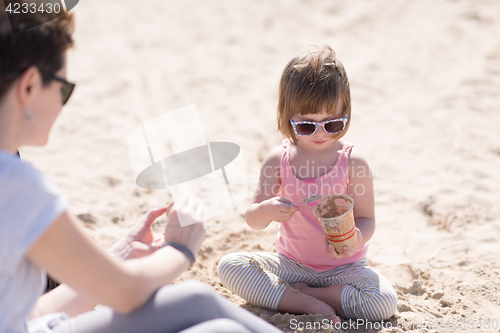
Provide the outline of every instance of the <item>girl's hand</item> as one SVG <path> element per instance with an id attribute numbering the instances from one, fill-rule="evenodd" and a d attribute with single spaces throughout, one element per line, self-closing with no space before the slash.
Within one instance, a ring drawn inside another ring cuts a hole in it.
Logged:
<path id="1" fill-rule="evenodd" d="M 194 256 L 198 254 L 205 236 L 206 232 L 203 222 L 201 222 L 203 214 L 193 199 L 186 198 L 182 198 L 168 207 L 167 215 L 170 217 L 166 227 L 165 236 L 165 243 L 170 242 L 178 243 L 184 245 L 190 249 Z M 188 225 L 182 226 L 180 224 L 179 219 L 182 219 L 183 223 Z"/>
<path id="2" fill-rule="evenodd" d="M 356 227 L 355 229 L 356 235 L 356 243 L 353 249 L 350 249 L 347 245 L 343 247 L 344 254 L 340 254 L 335 250 L 334 246 L 330 244 L 325 236 L 324 240 L 325 250 L 330 254 L 332 258 L 336 260 L 341 258 L 345 255 L 347 257 L 352 257 L 353 253 L 353 250 L 358 247 L 361 243 L 362 239 L 361 231 Z"/>
<path id="3" fill-rule="evenodd" d="M 294 205 L 296 204 L 285 198 L 281 197 L 274 197 L 260 203 L 264 208 L 267 217 L 272 220 L 278 222 L 286 222 L 290 220 L 294 213 L 298 211 L 301 208 Z"/>

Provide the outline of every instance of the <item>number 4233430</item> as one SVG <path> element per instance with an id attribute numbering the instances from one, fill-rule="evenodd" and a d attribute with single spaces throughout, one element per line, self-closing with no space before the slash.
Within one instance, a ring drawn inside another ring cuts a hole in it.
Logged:
<path id="1" fill-rule="evenodd" d="M 59 3 L 55 3 L 55 4 L 48 2 L 47 3 L 43 2 L 41 4 L 24 2 L 22 3 L 9 3 L 5 11 L 11 14 L 17 14 L 38 13 L 36 12 L 43 13 L 60 13 L 63 9 Z"/>

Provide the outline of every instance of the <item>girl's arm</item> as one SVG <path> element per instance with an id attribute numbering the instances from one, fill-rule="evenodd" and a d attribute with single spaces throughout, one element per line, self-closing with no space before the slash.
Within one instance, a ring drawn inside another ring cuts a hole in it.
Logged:
<path id="1" fill-rule="evenodd" d="M 353 210 L 356 226 L 360 231 L 361 235 L 361 239 L 359 240 L 358 247 L 364 245 L 370 240 L 374 233 L 375 229 L 374 195 L 372 174 L 367 162 L 361 154 L 354 148 L 350 157 L 349 173 L 350 179 L 349 190 L 349 194 L 354 200 L 354 208 Z"/>
<path id="2" fill-rule="evenodd" d="M 373 184 L 372 175 L 369 167 L 365 159 L 361 156 L 357 150 L 353 149 L 349 161 L 349 182 L 348 189 L 349 195 L 353 198 L 354 202 L 353 214 L 355 219 L 357 243 L 355 248 L 362 246 L 368 242 L 374 234 L 375 226 L 374 201 Z M 344 254 L 338 254 L 332 245 L 328 243 L 325 236 L 324 242 L 326 251 L 331 255 L 333 259 L 341 259 L 344 255 L 350 258 L 353 254 L 352 250 L 348 246 L 344 246 Z"/>
<path id="3" fill-rule="evenodd" d="M 280 222 L 287 222 L 295 212 L 299 210 L 295 205 L 288 200 L 277 195 L 281 185 L 280 180 L 280 167 L 281 157 L 283 150 L 282 146 L 279 146 L 268 153 L 263 162 L 260 173 L 259 181 L 251 203 L 247 209 L 245 215 L 246 222 L 252 229 L 261 230 L 265 228 L 273 221 Z"/>
<path id="4" fill-rule="evenodd" d="M 26 255 L 35 265 L 42 267 L 56 279 L 65 283 L 91 302 L 98 303 L 112 307 L 118 312 L 127 313 L 136 309 L 145 303 L 152 293 L 164 285 L 169 284 L 185 270 L 189 267 L 190 262 L 183 253 L 169 246 L 159 249 L 154 253 L 143 258 L 126 261 L 112 257 L 95 243 L 73 216 L 65 212 L 50 226 L 34 244 Z M 166 240 L 184 244 L 196 255 L 199 251 L 205 232 L 203 225 L 199 223 L 180 228 L 176 212 L 170 217 L 167 227 Z M 58 301 L 65 302 L 61 299 L 52 299 L 51 305 Z M 38 311 L 44 312 L 45 308 Z"/>

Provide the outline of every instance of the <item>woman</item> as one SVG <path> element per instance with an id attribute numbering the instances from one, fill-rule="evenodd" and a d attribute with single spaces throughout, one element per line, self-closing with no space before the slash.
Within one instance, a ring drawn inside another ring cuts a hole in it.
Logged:
<path id="1" fill-rule="evenodd" d="M 19 148 L 26 145 L 45 145 L 54 122 L 75 86 L 66 80 L 66 50 L 72 46 L 73 18 L 70 14 L 16 34 L 12 33 L 2 4 L 0 4 L 0 301 L 0 333 L 43 332 L 65 333 L 130 332 L 279 332 L 276 328 L 230 302 L 199 282 L 189 282 L 167 286 L 192 264 L 205 236 L 205 230 L 201 222 L 180 228 L 179 215 L 186 219 L 200 220 L 200 215 L 194 204 L 187 199 L 170 207 L 153 210 L 119 242 L 113 246 L 111 255 L 96 245 L 77 221 L 67 210 L 67 203 L 53 183 L 29 164 L 18 159 L 15 155 Z M 33 25 L 49 21 L 49 13 L 35 13 L 19 17 L 14 15 L 10 20 L 13 25 Z M 150 228 L 155 219 L 165 213 L 170 216 L 164 238 L 154 239 Z M 40 297 L 45 279 L 45 271 L 65 284 Z M 98 303 L 105 306 L 98 310 L 91 310 Z"/>

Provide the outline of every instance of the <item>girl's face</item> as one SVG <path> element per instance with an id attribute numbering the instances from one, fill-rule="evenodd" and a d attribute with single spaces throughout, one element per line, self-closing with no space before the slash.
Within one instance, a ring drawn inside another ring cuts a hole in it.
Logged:
<path id="1" fill-rule="evenodd" d="M 308 136 L 300 136 L 295 133 L 297 140 L 298 146 L 311 150 L 315 151 L 319 151 L 330 147 L 338 141 L 338 134 L 330 134 L 324 131 L 323 126 L 318 126 L 315 133 Z M 318 114 L 309 114 L 303 115 L 297 112 L 291 117 L 295 121 L 302 121 L 321 122 L 334 119 L 339 119 L 344 117 L 345 115 L 341 109 L 334 115 L 327 113 L 324 109 L 324 111 Z"/>

